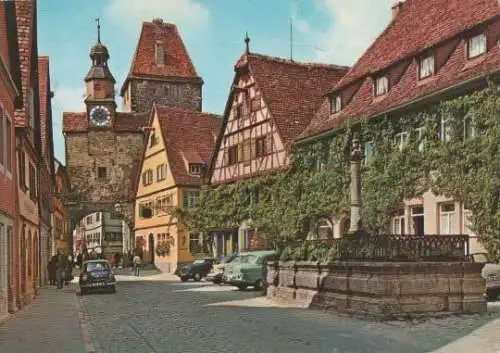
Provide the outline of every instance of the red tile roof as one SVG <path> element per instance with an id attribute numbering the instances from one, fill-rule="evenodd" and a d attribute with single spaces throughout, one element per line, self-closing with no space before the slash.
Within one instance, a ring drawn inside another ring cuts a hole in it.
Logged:
<path id="1" fill-rule="evenodd" d="M 47 143 L 50 138 L 48 126 L 52 129 L 51 122 L 47 121 L 49 117 L 48 117 L 47 113 L 49 96 L 50 92 L 48 92 L 49 87 L 48 87 L 50 78 L 49 77 L 49 58 L 45 56 L 38 58 L 38 68 L 39 90 L 40 121 L 41 129 L 41 136 L 42 150 L 45 155 L 48 147 Z"/>
<path id="2" fill-rule="evenodd" d="M 419 98 L 476 77 L 480 77 L 500 68 L 500 50 L 496 44 L 500 31 L 499 15 L 500 7 L 497 0 L 407 0 L 402 6 L 396 18 L 364 54 L 335 88 L 334 92 L 342 92 L 343 108 L 340 113 L 330 115 L 329 102 L 326 98 L 308 128 L 297 138 L 300 139 L 315 135 L 340 126 L 347 119 L 368 117 L 397 107 Z M 472 60 L 467 60 L 467 36 L 462 35 L 465 31 L 495 18 L 497 22 L 489 23 L 487 31 L 488 41 L 488 53 Z M 425 80 L 418 80 L 418 56 L 431 49 L 437 53 L 435 60 L 438 66 L 436 74 Z M 373 72 L 389 72 L 390 80 L 389 92 L 383 96 L 374 98 L 373 89 Z"/>
<path id="3" fill-rule="evenodd" d="M 32 0 L 28 0 L 26 1 L 15 1 L 17 34 L 19 55 L 21 78 L 21 83 L 23 108 L 16 110 L 15 117 L 16 126 L 27 126 L 28 92 L 30 85 L 32 64 L 32 57 L 33 43 L 36 38 L 36 27 L 34 15 L 36 11 L 36 2 Z"/>
<path id="4" fill-rule="evenodd" d="M 261 90 L 266 104 L 269 108 L 282 139 L 286 142 L 291 142 L 307 127 L 324 96 L 333 85 L 344 76 L 349 68 L 344 66 L 331 65 L 312 63 L 304 63 L 273 57 L 253 53 L 243 54 L 235 67 L 244 67 L 248 62 L 248 68 L 256 83 L 257 87 Z"/>
<path id="5" fill-rule="evenodd" d="M 124 95 L 128 80 L 133 77 L 150 77 L 164 79 L 173 78 L 192 79 L 198 81 L 202 79 L 198 76 L 177 28 L 174 24 L 164 22 L 160 19 L 156 19 L 151 22 L 143 22 L 142 28 L 137 46 L 128 76 L 121 89 L 121 95 Z M 155 61 L 155 44 L 160 41 L 164 50 L 165 60 L 164 65 L 157 65 Z"/>
<path id="6" fill-rule="evenodd" d="M 0 4 L 0 54 L 2 59 L 8 70 L 10 70 L 10 54 L 9 49 L 10 51 L 8 40 L 8 31 L 7 27 L 8 25 L 7 18 L 7 14 L 8 10 L 6 8 L 6 4 L 3 0 Z"/>
<path id="7" fill-rule="evenodd" d="M 420 52 L 475 26 L 480 23 L 500 14 L 500 8 L 497 0 L 406 0 L 402 5 L 397 16 L 361 57 L 347 74 L 334 88 L 341 88 L 359 78 L 387 67 L 407 57 L 411 57 Z"/>
<path id="8" fill-rule="evenodd" d="M 208 168 L 215 146 L 216 139 L 223 119 L 218 115 L 171 107 L 155 105 L 162 131 L 163 138 L 166 148 L 168 161 L 176 184 L 181 185 L 191 185 L 195 186 L 202 185 L 202 178 L 189 175 L 188 171 L 189 163 L 204 163 Z"/>
<path id="9" fill-rule="evenodd" d="M 141 128 L 148 124 L 148 113 L 131 113 L 117 112 L 115 117 L 113 130 L 116 132 L 137 132 L 142 131 Z M 87 132 L 89 128 L 87 113 L 85 112 L 63 112 L 63 132 Z"/>

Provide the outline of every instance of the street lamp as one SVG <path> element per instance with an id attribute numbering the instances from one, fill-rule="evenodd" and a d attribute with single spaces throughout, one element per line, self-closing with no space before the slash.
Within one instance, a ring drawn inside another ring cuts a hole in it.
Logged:
<path id="1" fill-rule="evenodd" d="M 361 163 L 363 156 L 360 137 L 358 132 L 354 132 L 352 137 L 351 154 L 350 153 L 351 161 L 351 165 L 350 170 L 351 170 L 350 193 L 351 208 L 350 217 L 350 226 L 349 233 L 352 234 L 360 231 L 361 227 Z"/>

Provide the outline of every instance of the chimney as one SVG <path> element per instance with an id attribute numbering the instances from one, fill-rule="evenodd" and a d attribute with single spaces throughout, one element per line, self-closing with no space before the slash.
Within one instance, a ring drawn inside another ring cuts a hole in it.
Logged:
<path id="1" fill-rule="evenodd" d="M 401 1 L 396 2 L 398 3 L 393 4 L 391 8 L 392 10 L 392 20 L 395 20 L 400 11 L 403 4 L 403 2 Z"/>
<path id="2" fill-rule="evenodd" d="M 152 22 L 157 25 L 162 25 L 163 23 L 163 19 L 161 18 L 154 18 Z"/>

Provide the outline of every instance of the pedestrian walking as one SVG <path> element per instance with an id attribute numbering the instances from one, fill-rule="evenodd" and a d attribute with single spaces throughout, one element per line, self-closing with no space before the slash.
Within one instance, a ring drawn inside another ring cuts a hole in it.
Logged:
<path id="1" fill-rule="evenodd" d="M 63 284 L 65 280 L 65 277 L 67 265 L 67 258 L 59 249 L 57 253 L 56 272 L 56 276 L 57 288 L 59 289 L 63 288 Z"/>
<path id="2" fill-rule="evenodd" d="M 139 276 L 140 267 L 141 263 L 141 258 L 136 254 L 133 259 L 133 263 L 135 276 Z"/>
<path id="3" fill-rule="evenodd" d="M 56 285 L 56 278 L 57 260 L 57 256 L 53 255 L 55 256 L 52 256 L 47 266 L 49 281 L 49 285 L 54 286 Z"/>

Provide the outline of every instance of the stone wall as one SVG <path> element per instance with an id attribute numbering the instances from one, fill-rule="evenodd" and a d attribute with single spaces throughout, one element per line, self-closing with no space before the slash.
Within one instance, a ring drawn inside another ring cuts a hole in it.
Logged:
<path id="1" fill-rule="evenodd" d="M 97 211 L 114 212 L 116 203 L 120 203 L 122 209 L 119 213 L 127 222 L 129 226 L 133 228 L 133 200 L 135 196 L 134 187 L 137 169 L 143 152 L 143 134 L 139 132 L 119 133 L 110 130 L 104 131 L 91 131 L 84 133 L 66 134 L 66 160 L 70 186 L 70 192 L 66 195 L 68 215 L 74 226 L 83 216 Z M 99 178 L 98 171 L 99 167 L 107 168 L 105 178 Z M 72 227 L 68 230 L 72 232 Z"/>
<path id="2" fill-rule="evenodd" d="M 145 112 L 149 110 L 153 102 L 163 105 L 198 111 L 202 110 L 202 82 L 195 82 L 172 81 L 156 80 L 139 80 L 135 79 L 131 81 L 131 109 L 135 112 Z"/>
<path id="3" fill-rule="evenodd" d="M 346 262 L 338 262 L 328 266 L 302 262 L 268 263 L 267 270 L 268 297 L 278 300 L 294 301 L 305 307 L 319 308 L 354 314 L 365 314 L 384 317 L 392 317 L 423 314 L 458 313 L 486 313 L 485 281 L 481 276 L 482 264 L 472 263 L 432 263 Z"/>

